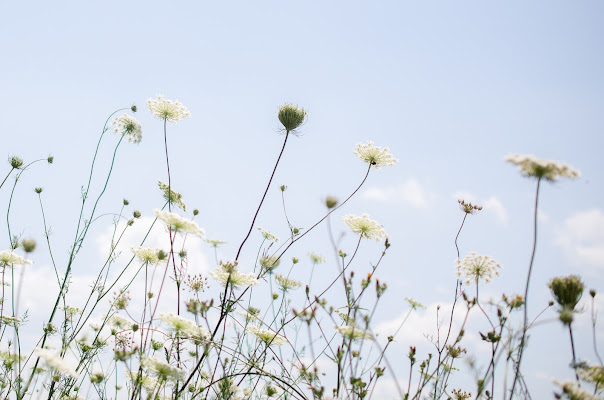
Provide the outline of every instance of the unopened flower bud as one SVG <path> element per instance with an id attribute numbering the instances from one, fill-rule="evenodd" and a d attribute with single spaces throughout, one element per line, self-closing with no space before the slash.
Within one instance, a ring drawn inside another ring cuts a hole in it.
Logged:
<path id="1" fill-rule="evenodd" d="M 290 104 L 285 104 L 279 109 L 278 116 L 279 120 L 283 125 L 288 132 L 292 131 L 299 127 L 304 121 L 306 116 L 306 111 L 295 106 Z"/>
<path id="2" fill-rule="evenodd" d="M 126 206 L 129 205 L 129 201 L 127 199 L 123 199 L 123 203 L 125 207 Z"/>
<path id="3" fill-rule="evenodd" d="M 36 187 L 35 190 L 36 193 L 39 194 L 43 191 L 43 188 L 41 187 Z"/>
<path id="4" fill-rule="evenodd" d="M 47 162 L 50 164 L 52 164 L 54 160 L 54 156 L 48 156 L 47 158 Z"/>
<path id="5" fill-rule="evenodd" d="M 137 107 L 136 105 L 132 105 L 130 108 L 132 112 L 137 112 Z"/>
<path id="6" fill-rule="evenodd" d="M 337 206 L 338 202 L 338 200 L 336 197 L 332 196 L 328 196 L 325 200 L 325 204 L 328 209 L 331 209 Z"/>
<path id="7" fill-rule="evenodd" d="M 16 156 L 14 156 L 9 159 L 9 163 L 13 169 L 19 169 L 23 164 L 23 160 L 20 158 Z"/>
<path id="8" fill-rule="evenodd" d="M 196 216 L 199 214 L 199 210 L 198 209 L 194 209 L 193 211 L 193 215 Z"/>
<path id="9" fill-rule="evenodd" d="M 590 291 L 589 292 L 592 298 L 595 297 L 596 293 L 596 290 L 594 289 L 590 289 Z"/>
<path id="10" fill-rule="evenodd" d="M 24 251 L 28 253 L 30 253 L 34 251 L 36 247 L 36 241 L 32 239 L 24 239 L 22 242 L 22 246 Z"/>
<path id="11" fill-rule="evenodd" d="M 137 210 L 134 210 L 133 213 L 133 217 L 138 219 L 139 218 L 141 217 L 141 212 Z"/>

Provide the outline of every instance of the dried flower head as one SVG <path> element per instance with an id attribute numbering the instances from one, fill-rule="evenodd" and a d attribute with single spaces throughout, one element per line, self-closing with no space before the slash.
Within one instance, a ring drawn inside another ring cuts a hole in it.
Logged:
<path id="1" fill-rule="evenodd" d="M 289 290 L 296 289 L 300 287 L 301 286 L 301 282 L 296 280 L 290 279 L 279 274 L 276 274 L 275 276 L 277 283 L 283 292 L 287 292 Z"/>
<path id="2" fill-rule="evenodd" d="M 462 259 L 456 259 L 457 269 L 457 275 L 460 277 L 465 277 L 465 283 L 468 284 L 478 283 L 481 279 L 488 283 L 491 281 L 494 276 L 498 276 L 501 267 L 495 260 L 488 256 L 471 252 Z"/>
<path id="3" fill-rule="evenodd" d="M 398 160 L 391 154 L 389 148 L 382 148 L 374 145 L 372 141 L 369 141 L 365 143 L 359 143 L 356 145 L 356 149 L 353 154 L 354 154 L 377 170 L 384 166 L 394 166 Z"/>
<path id="4" fill-rule="evenodd" d="M 162 95 L 157 95 L 155 99 L 150 98 L 147 100 L 147 104 L 152 114 L 157 117 L 171 122 L 176 123 L 185 118 L 190 117 L 190 114 L 186 107 L 179 102 L 166 99 L 164 99 Z"/>
<path id="5" fill-rule="evenodd" d="M 272 331 L 267 329 L 262 328 L 256 325 L 249 325 L 246 329 L 247 332 L 254 335 L 267 345 L 275 345 L 279 346 L 289 342 L 287 338 Z"/>
<path id="6" fill-rule="evenodd" d="M 264 238 L 264 239 L 275 242 L 275 243 L 280 241 L 279 240 L 276 236 L 272 234 L 268 231 L 260 227 L 258 227 L 258 229 L 261 233 Z"/>
<path id="7" fill-rule="evenodd" d="M 123 115 L 114 119 L 112 123 L 115 134 L 116 133 L 126 137 L 129 142 L 135 143 L 139 143 L 142 139 L 142 129 L 141 125 L 138 120 L 131 116 L 127 114 L 123 114 Z"/>
<path id="8" fill-rule="evenodd" d="M 453 400 L 464 400 L 472 397 L 472 396 L 471 392 L 466 392 L 460 389 L 454 389 L 452 390 Z"/>
<path id="9" fill-rule="evenodd" d="M 467 203 L 462 199 L 458 199 L 459 206 L 461 210 L 462 211 L 467 214 L 474 214 L 479 211 L 482 210 L 482 206 L 474 205 L 472 203 L 468 202 Z"/>
<path id="10" fill-rule="evenodd" d="M 382 238 L 384 238 L 387 236 L 385 231 L 381 225 L 375 221 L 369 218 L 369 214 L 362 214 L 361 216 L 347 215 L 343 216 L 343 220 L 353 232 L 361 235 L 361 237 L 378 241 Z"/>
<path id="11" fill-rule="evenodd" d="M 538 158 L 531 154 L 523 155 L 512 153 L 506 156 L 504 160 L 518 166 L 522 174 L 528 177 L 542 178 L 550 181 L 554 181 L 561 177 L 565 177 L 573 179 L 580 177 L 580 171 L 565 163 L 558 161 Z"/>
<path id="12" fill-rule="evenodd" d="M 258 281 L 253 273 L 242 273 L 238 271 L 237 262 L 225 262 L 221 261 L 216 269 L 210 272 L 210 275 L 217 281 L 224 286 L 228 282 L 232 287 L 236 288 L 240 286 L 251 286 L 256 285 Z"/>
<path id="13" fill-rule="evenodd" d="M 293 131 L 301 125 L 304 121 L 306 117 L 306 111 L 291 104 L 286 104 L 279 108 L 278 115 L 279 120 L 285 128 L 287 132 Z"/>
<path id="14" fill-rule="evenodd" d="M 198 294 L 205 291 L 205 289 L 209 287 L 208 278 L 201 275 L 202 274 L 192 275 L 188 274 L 186 284 L 192 292 Z"/>
<path id="15" fill-rule="evenodd" d="M 129 291 L 121 291 L 119 292 L 114 292 L 114 296 L 112 300 L 111 301 L 112 308 L 116 310 L 125 310 L 128 306 L 131 299 L 131 296 L 129 295 Z"/>
<path id="16" fill-rule="evenodd" d="M 30 264 L 33 262 L 18 255 L 12 251 L 5 250 L 0 252 L 0 264 L 4 266 L 15 265 L 25 265 Z"/>
<path id="17" fill-rule="evenodd" d="M 175 213 L 167 211 L 162 211 L 155 208 L 154 214 L 163 222 L 169 227 L 176 232 L 183 232 L 203 237 L 205 236 L 205 231 L 201 228 L 193 221 L 187 219 Z"/>
<path id="18" fill-rule="evenodd" d="M 182 194 L 174 191 L 172 187 L 160 180 L 158 182 L 159 189 L 162 190 L 165 200 L 170 202 L 178 207 L 184 211 L 186 211 L 186 206 L 182 198 Z"/>

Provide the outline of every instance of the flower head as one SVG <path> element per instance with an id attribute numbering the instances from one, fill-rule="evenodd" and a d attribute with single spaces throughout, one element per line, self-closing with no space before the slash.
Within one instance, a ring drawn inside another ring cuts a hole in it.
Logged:
<path id="1" fill-rule="evenodd" d="M 6 266 L 10 264 L 13 265 L 23 265 L 30 264 L 33 262 L 18 255 L 12 251 L 4 250 L 6 251 L 0 251 L 0 264 L 2 264 Z"/>
<path id="2" fill-rule="evenodd" d="M 459 277 L 464 276 L 466 284 L 478 283 L 481 279 L 488 283 L 491 281 L 494 276 L 498 276 L 501 267 L 495 260 L 488 256 L 471 252 L 462 259 L 456 259 L 457 269 L 457 273 Z"/>
<path id="3" fill-rule="evenodd" d="M 49 351 L 42 348 L 36 348 L 34 351 L 39 358 L 43 359 L 46 365 L 53 371 L 57 373 L 64 375 L 68 375 L 76 379 L 80 376 L 71 368 L 58 356 L 53 354 Z"/>
<path id="4" fill-rule="evenodd" d="M 142 362 L 143 366 L 151 373 L 156 376 L 158 380 L 162 382 L 167 381 L 171 381 L 175 382 L 183 379 L 185 375 L 185 371 L 180 368 L 172 366 L 158 358 L 143 357 Z"/>
<path id="5" fill-rule="evenodd" d="M 522 174 L 528 177 L 542 178 L 550 181 L 554 181 L 561 177 L 565 177 L 573 179 L 580 177 L 580 171 L 565 163 L 558 161 L 538 158 L 533 155 L 522 155 L 511 153 L 506 156 L 504 160 L 518 166 Z"/>
<path id="6" fill-rule="evenodd" d="M 138 247 L 136 248 L 131 246 L 131 250 L 139 260 L 144 263 L 153 264 L 158 264 L 161 260 L 159 256 L 162 251 L 159 249 L 148 248 Z"/>
<path id="7" fill-rule="evenodd" d="M 227 241 L 223 241 L 214 239 L 206 239 L 205 241 L 209 244 L 216 248 L 220 245 L 227 243 L 225 242 Z"/>
<path id="8" fill-rule="evenodd" d="M 287 292 L 288 290 L 295 289 L 299 288 L 301 286 L 301 282 L 296 280 L 290 279 L 279 274 L 276 274 L 275 276 L 277 283 L 281 289 L 282 291 Z"/>
<path id="9" fill-rule="evenodd" d="M 553 379 L 553 383 L 559 386 L 562 390 L 562 395 L 565 397 L 558 397 L 572 400 L 601 400 L 601 398 L 581 388 L 576 382 L 572 381 L 562 381 L 562 382 Z"/>
<path id="10" fill-rule="evenodd" d="M 336 324 L 335 328 L 340 334 L 349 339 L 356 340 L 373 339 L 373 335 L 369 331 L 361 329 L 355 326 L 348 325 L 338 326 Z"/>
<path id="11" fill-rule="evenodd" d="M 426 306 L 419 302 L 409 297 L 405 297 L 405 301 L 411 306 L 411 308 L 415 310 L 420 309 L 425 309 L 426 307 Z"/>
<path id="12" fill-rule="evenodd" d="M 387 236 L 385 231 L 381 225 L 375 221 L 369 218 L 369 214 L 362 214 L 361 216 L 347 215 L 343 216 L 343 220 L 353 232 L 359 234 L 363 237 L 369 239 L 373 239 L 377 241 Z"/>
<path id="13" fill-rule="evenodd" d="M 304 121 L 306 116 L 306 112 L 303 108 L 301 109 L 291 104 L 286 104 L 279 108 L 278 115 L 279 120 L 288 132 L 292 131 L 299 127 Z"/>
<path id="14" fill-rule="evenodd" d="M 354 154 L 377 170 L 383 166 L 394 166 L 398 160 L 391 154 L 389 148 L 382 148 L 374 145 L 372 141 L 369 141 L 365 143 L 359 143 L 356 145 L 356 149 L 353 154 Z"/>
<path id="15" fill-rule="evenodd" d="M 309 258 L 310 258 L 312 263 L 315 264 L 319 264 L 324 263 L 326 262 L 326 258 L 322 255 L 311 251 L 311 252 L 308 253 Z"/>
<path id="16" fill-rule="evenodd" d="M 162 95 L 157 95 L 155 99 L 150 98 L 147 100 L 147 104 L 152 114 L 161 119 L 176 123 L 185 118 L 190 117 L 190 113 L 184 105 L 179 102 L 166 99 L 164 99 Z"/>
<path id="17" fill-rule="evenodd" d="M 195 322 L 172 313 L 160 313 L 159 318 L 164 324 L 168 325 L 175 336 L 182 338 L 191 338 L 201 340 L 207 340 L 210 336 L 209 332 L 204 327 L 198 327 Z"/>
<path id="18" fill-rule="evenodd" d="M 288 339 L 270 330 L 262 328 L 256 325 L 248 325 L 246 331 L 254 335 L 267 345 L 275 345 L 279 346 L 289 342 Z"/>
<path id="19" fill-rule="evenodd" d="M 159 189 L 163 191 L 164 197 L 166 201 L 169 201 L 184 211 L 186 211 L 186 206 L 182 198 L 182 194 L 174 191 L 169 185 L 160 180 L 158 182 Z"/>
<path id="20" fill-rule="evenodd" d="M 556 277 L 551 280 L 548 285 L 557 303 L 561 306 L 560 313 L 560 318 L 564 324 L 571 324 L 573 320 L 573 314 L 577 305 L 581 298 L 584 290 L 584 284 L 579 276 L 575 275 L 571 275 L 567 277 Z"/>
<path id="21" fill-rule="evenodd" d="M 114 119 L 112 123 L 115 133 L 120 134 L 127 137 L 127 140 L 133 143 L 139 143 L 142 139 L 142 129 L 141 125 L 138 120 L 131 116 L 127 114 L 123 114 L 123 115 Z"/>
<path id="22" fill-rule="evenodd" d="M 482 210 L 482 206 L 474 205 L 472 203 L 468 202 L 467 203 L 462 199 L 458 199 L 459 206 L 461 210 L 462 211 L 467 214 L 474 214 L 479 211 Z"/>
<path id="23" fill-rule="evenodd" d="M 275 243 L 280 241 L 279 240 L 276 236 L 272 234 L 268 231 L 260 227 L 258 227 L 258 229 L 262 234 L 264 238 L 264 239 L 275 242 Z"/>
<path id="24" fill-rule="evenodd" d="M 177 232 L 184 232 L 202 237 L 206 236 L 205 235 L 205 231 L 201 228 L 194 222 L 183 217 L 175 213 L 167 211 L 162 211 L 155 208 L 154 213 L 157 217 L 159 219 L 172 229 Z"/>
<path id="25" fill-rule="evenodd" d="M 253 273 L 242 273 L 237 270 L 237 262 L 225 262 L 221 261 L 216 269 L 210 272 L 210 275 L 216 280 L 223 285 L 227 285 L 227 281 L 232 287 L 247 286 L 257 285 L 258 281 Z"/>

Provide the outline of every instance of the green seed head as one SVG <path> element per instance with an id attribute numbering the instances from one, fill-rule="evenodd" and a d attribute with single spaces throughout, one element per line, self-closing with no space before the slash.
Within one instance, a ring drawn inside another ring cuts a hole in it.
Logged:
<path id="1" fill-rule="evenodd" d="M 304 121 L 306 117 L 306 112 L 303 108 L 301 109 L 291 104 L 285 104 L 279 109 L 278 116 L 279 120 L 287 131 L 290 132 L 294 130 L 300 126 Z"/>

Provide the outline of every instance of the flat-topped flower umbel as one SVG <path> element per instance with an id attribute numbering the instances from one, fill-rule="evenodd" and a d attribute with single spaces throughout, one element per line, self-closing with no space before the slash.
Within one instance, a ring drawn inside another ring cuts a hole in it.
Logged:
<path id="1" fill-rule="evenodd" d="M 518 166 L 522 174 L 528 177 L 542 178 L 550 181 L 554 181 L 561 177 L 565 177 L 573 179 L 580 177 L 580 171 L 565 163 L 558 161 L 539 158 L 531 154 L 523 155 L 512 153 L 506 156 L 504 160 Z"/>
<path id="2" fill-rule="evenodd" d="M 178 122 L 185 118 L 190 117 L 190 113 L 185 106 L 178 101 L 175 101 L 164 99 L 162 95 L 157 95 L 155 99 L 151 98 L 147 99 L 147 104 L 152 114 L 157 117 L 174 123 Z"/>
<path id="3" fill-rule="evenodd" d="M 351 230 L 356 233 L 361 235 L 361 237 L 378 241 L 382 238 L 384 238 L 387 236 L 385 231 L 383 227 L 377 222 L 369 218 L 369 214 L 362 214 L 361 216 L 347 215 L 342 218 L 344 222 L 348 225 Z"/>
<path id="4" fill-rule="evenodd" d="M 386 166 L 395 166 L 398 160 L 390 153 L 390 149 L 386 147 L 382 148 L 374 145 L 373 141 L 369 141 L 365 143 L 359 143 L 356 145 L 356 149 L 353 154 L 354 154 L 377 170 L 381 167 Z"/>

